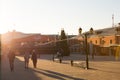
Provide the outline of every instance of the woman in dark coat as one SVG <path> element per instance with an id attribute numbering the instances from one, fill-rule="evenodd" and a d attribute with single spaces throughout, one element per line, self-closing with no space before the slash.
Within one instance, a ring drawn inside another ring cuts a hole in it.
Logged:
<path id="1" fill-rule="evenodd" d="M 36 68 L 37 62 L 37 55 L 35 51 L 36 50 L 33 50 L 31 58 L 32 59 L 34 68 Z"/>
<path id="2" fill-rule="evenodd" d="M 14 71 L 14 66 L 15 54 L 13 50 L 10 50 L 8 54 L 8 56 L 10 67 L 11 71 Z"/>

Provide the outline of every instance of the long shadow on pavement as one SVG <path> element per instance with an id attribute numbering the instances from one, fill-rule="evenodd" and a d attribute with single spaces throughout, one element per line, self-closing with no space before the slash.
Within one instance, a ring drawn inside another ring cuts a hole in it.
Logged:
<path id="1" fill-rule="evenodd" d="M 54 71 L 48 70 L 41 69 L 37 70 L 33 70 L 36 72 L 44 75 L 52 78 L 56 80 L 56 79 L 59 80 L 84 80 L 84 79 L 73 77 L 70 76 L 65 74 L 59 73 Z"/>

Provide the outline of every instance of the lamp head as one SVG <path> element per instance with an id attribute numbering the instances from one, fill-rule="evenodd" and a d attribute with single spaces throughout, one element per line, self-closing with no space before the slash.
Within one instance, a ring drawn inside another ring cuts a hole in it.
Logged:
<path id="1" fill-rule="evenodd" d="M 82 32 L 82 28 L 80 26 L 79 30 L 79 34 L 83 33 Z"/>
<path id="2" fill-rule="evenodd" d="M 91 35 L 92 34 L 94 30 L 93 29 L 91 26 L 90 31 Z"/>

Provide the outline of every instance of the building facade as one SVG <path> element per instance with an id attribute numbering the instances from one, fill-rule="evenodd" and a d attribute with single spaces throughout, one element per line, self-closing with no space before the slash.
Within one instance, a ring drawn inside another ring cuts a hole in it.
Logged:
<path id="1" fill-rule="evenodd" d="M 118 27 L 108 28 L 107 28 L 99 30 L 95 30 L 95 33 L 91 35 L 88 35 L 87 38 L 87 43 L 89 51 L 89 54 L 92 55 L 115 55 L 116 51 L 116 48 L 119 44 L 120 46 L 120 30 L 120 26 L 116 26 Z M 71 42 L 68 44 L 73 44 L 73 45 L 69 47 L 73 50 L 70 51 L 72 52 L 76 53 L 75 52 L 83 54 L 85 54 L 85 46 L 84 41 L 85 43 L 84 35 L 79 35 L 75 38 L 74 38 L 76 42 L 74 42 L 75 44 L 72 43 L 72 41 L 68 41 Z M 119 29 L 119 30 L 117 30 L 115 29 Z M 70 38 L 69 40 L 71 40 Z"/>
<path id="2" fill-rule="evenodd" d="M 12 31 L 14 32 L 8 32 L 8 34 L 1 35 L 3 36 L 1 38 L 2 42 L 2 47 L 6 48 L 10 48 L 11 47 L 15 49 L 15 50 L 19 50 L 21 52 L 25 52 L 23 51 L 27 49 L 31 50 L 36 49 L 36 51 L 39 53 L 46 53 L 51 54 L 56 53 L 56 42 L 60 40 L 59 39 L 57 35 L 49 35 L 33 34 L 25 34 L 18 32 Z M 89 35 L 87 35 L 87 43 L 90 56 L 91 55 L 115 55 L 116 50 L 116 46 L 120 45 L 120 26 L 117 26 L 117 27 L 101 29 L 99 30 L 95 30 L 95 34 Z M 71 54 L 72 53 L 78 53 L 86 55 L 85 54 L 85 40 L 84 35 L 79 35 L 75 36 L 69 37 L 67 39 Z"/>

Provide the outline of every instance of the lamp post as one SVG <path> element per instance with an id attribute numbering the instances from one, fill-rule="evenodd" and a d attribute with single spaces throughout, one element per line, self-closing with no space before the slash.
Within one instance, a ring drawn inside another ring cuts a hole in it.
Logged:
<path id="1" fill-rule="evenodd" d="M 117 33 L 115 34 L 116 40 L 116 44 L 119 45 L 120 43 L 120 23 L 118 23 L 118 27 L 115 28 L 117 29 L 115 29 Z M 119 58 L 119 49 L 120 48 L 116 47 L 115 59 L 118 60 Z"/>
<path id="2" fill-rule="evenodd" d="M 119 34 L 120 30 L 120 24 L 119 22 L 118 27 L 116 27 L 117 34 Z"/>
<path id="3" fill-rule="evenodd" d="M 120 23 L 118 23 L 118 27 L 116 27 L 116 33 L 117 31 L 116 36 L 116 44 L 120 44 L 119 38 L 120 34 Z"/>
<path id="4" fill-rule="evenodd" d="M 86 33 L 84 34 L 85 42 L 85 47 L 86 51 L 85 49 L 86 57 L 86 69 L 89 69 L 89 65 L 88 52 L 88 48 L 87 39 L 88 33 Z M 83 33 L 82 32 L 82 28 L 79 28 L 79 34 Z M 93 33 L 93 28 L 90 28 L 90 33 Z"/>

